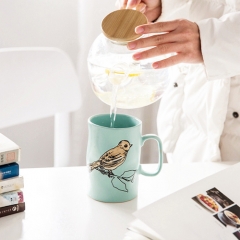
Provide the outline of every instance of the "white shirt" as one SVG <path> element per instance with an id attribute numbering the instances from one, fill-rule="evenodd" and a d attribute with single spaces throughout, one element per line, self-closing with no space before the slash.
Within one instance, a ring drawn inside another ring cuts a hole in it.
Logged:
<path id="1" fill-rule="evenodd" d="M 162 98 L 158 114 L 158 133 L 163 142 L 163 148 L 170 162 L 223 161 L 235 160 L 240 161 L 240 0 L 162 0 L 162 14 L 157 21 L 167 21 L 175 19 L 184 18 L 196 22 L 200 32 L 201 46 L 204 62 L 203 64 L 182 64 L 174 66 L 170 70 L 170 83 Z"/>

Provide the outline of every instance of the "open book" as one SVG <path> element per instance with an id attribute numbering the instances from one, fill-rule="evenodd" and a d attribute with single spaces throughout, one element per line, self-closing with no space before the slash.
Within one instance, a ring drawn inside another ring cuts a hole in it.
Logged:
<path id="1" fill-rule="evenodd" d="M 195 183 L 155 202 L 145 207 L 134 213 L 136 220 L 130 224 L 125 236 L 124 240 L 150 240 L 212 240 L 240 240 L 240 162 L 228 168 Z"/>
<path id="2" fill-rule="evenodd" d="M 147 225 L 138 219 L 135 220 L 129 224 L 128 228 L 123 240 L 164 240 L 160 236 Z"/>

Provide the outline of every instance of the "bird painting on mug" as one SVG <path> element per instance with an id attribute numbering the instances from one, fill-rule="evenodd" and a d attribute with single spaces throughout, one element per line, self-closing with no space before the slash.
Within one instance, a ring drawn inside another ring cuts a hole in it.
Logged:
<path id="1" fill-rule="evenodd" d="M 90 171 L 91 171 L 98 168 L 102 169 L 104 171 L 105 169 L 108 173 L 109 178 L 112 174 L 113 175 L 112 171 L 124 163 L 126 159 L 128 151 L 129 151 L 132 145 L 127 140 L 123 140 L 119 142 L 117 146 L 107 151 L 96 161 L 90 164 Z"/>
<path id="2" fill-rule="evenodd" d="M 113 187 L 121 191 L 128 192 L 128 189 L 126 183 L 129 182 L 133 183 L 134 178 L 136 171 L 137 170 L 127 170 L 123 172 L 120 176 L 116 175 L 112 172 L 114 170 L 120 166 L 126 161 L 127 155 L 132 145 L 128 140 L 121 140 L 116 147 L 110 149 L 103 154 L 98 160 L 93 162 L 89 164 L 89 169 L 91 173 L 94 169 L 100 172 L 101 174 L 106 175 L 110 178 L 111 178 L 111 182 Z"/>

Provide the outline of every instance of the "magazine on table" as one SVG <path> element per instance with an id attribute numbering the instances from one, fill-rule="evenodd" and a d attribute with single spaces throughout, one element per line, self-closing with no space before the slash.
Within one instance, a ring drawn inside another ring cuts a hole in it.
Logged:
<path id="1" fill-rule="evenodd" d="M 133 239 L 172 240 L 177 240 L 181 239 L 188 240 L 240 240 L 240 162 L 228 168 L 195 183 L 155 202 L 145 207 L 134 213 L 136 220 L 130 223 L 124 239 L 129 240 Z"/>

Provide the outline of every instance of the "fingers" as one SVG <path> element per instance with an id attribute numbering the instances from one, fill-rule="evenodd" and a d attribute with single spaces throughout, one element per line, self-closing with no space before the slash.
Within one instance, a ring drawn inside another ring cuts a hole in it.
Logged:
<path id="1" fill-rule="evenodd" d="M 144 51 L 133 54 L 133 59 L 138 60 L 145 59 L 168 54 L 172 54 L 176 55 L 168 59 L 164 60 L 154 63 L 153 67 L 160 68 L 174 65 L 181 62 L 188 63 L 203 63 L 203 58 L 201 50 L 200 33 L 197 24 L 183 19 L 181 20 L 175 20 L 173 21 L 150 24 L 143 25 L 136 28 L 136 32 L 139 32 L 152 35 L 152 36 L 140 38 L 134 41 L 128 43 L 128 48 L 131 49 L 151 48 Z"/>
<path id="2" fill-rule="evenodd" d="M 183 62 L 183 55 L 182 57 L 180 53 L 179 55 L 175 55 L 163 60 L 156 62 L 153 63 L 152 67 L 155 69 L 159 69 L 169 67 L 180 63 Z"/>
<path id="3" fill-rule="evenodd" d="M 135 32 L 138 34 L 158 33 L 170 32 L 176 29 L 179 25 L 179 21 L 175 20 L 174 21 L 162 22 L 155 22 L 157 23 L 143 25 L 136 27 Z"/>
<path id="4" fill-rule="evenodd" d="M 162 44 L 147 50 L 142 52 L 138 52 L 134 54 L 133 55 L 133 59 L 136 60 L 141 60 L 154 57 L 161 55 L 177 52 L 181 52 L 178 50 L 181 49 L 181 44 L 173 43 L 165 43 L 167 44 Z"/>
<path id="5" fill-rule="evenodd" d="M 136 6 L 136 10 L 142 12 L 143 14 L 146 10 L 146 6 L 147 8 L 146 4 L 141 2 L 142 3 L 140 3 Z"/>
<path id="6" fill-rule="evenodd" d="M 142 48 L 154 46 L 157 46 L 161 44 L 167 43 L 174 42 L 178 40 L 178 35 L 176 34 L 170 33 L 166 33 L 168 34 L 162 34 L 150 36 L 151 37 L 141 38 L 139 39 L 128 43 L 127 46 L 129 50 L 137 49 Z"/>
<path id="7" fill-rule="evenodd" d="M 139 5 L 141 1 L 142 0 L 117 0 L 115 5 L 120 9 L 124 9 L 128 8 L 126 9 L 131 9 L 137 7 L 137 5 Z"/>
<path id="8" fill-rule="evenodd" d="M 116 8 L 123 9 L 131 9 L 135 8 L 136 10 L 144 13 L 146 9 L 146 4 L 142 2 L 140 1 L 142 0 L 118 0 L 115 5 L 118 7 Z"/>
<path id="9" fill-rule="evenodd" d="M 141 1 L 142 0 L 128 0 L 127 3 L 127 7 L 125 8 L 130 9 L 137 7 L 137 5 L 139 5 Z"/>
<path id="10" fill-rule="evenodd" d="M 125 2 L 124 0 L 122 4 L 121 4 L 119 8 L 122 9 L 126 9 L 127 7 L 127 0 L 125 0 Z"/>

